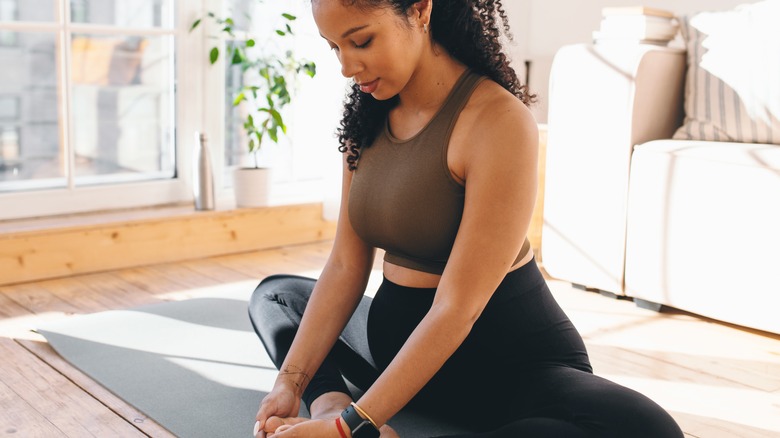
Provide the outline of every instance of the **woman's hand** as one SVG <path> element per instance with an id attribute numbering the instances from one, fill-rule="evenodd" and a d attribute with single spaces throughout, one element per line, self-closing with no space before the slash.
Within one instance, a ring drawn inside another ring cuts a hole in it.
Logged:
<path id="1" fill-rule="evenodd" d="M 256 416 L 257 423 L 255 427 L 260 431 L 255 433 L 258 438 L 266 438 L 266 433 L 275 432 L 278 427 L 288 422 L 285 419 L 298 416 L 301 400 L 296 391 L 296 386 L 278 380 L 271 392 L 263 398 Z"/>

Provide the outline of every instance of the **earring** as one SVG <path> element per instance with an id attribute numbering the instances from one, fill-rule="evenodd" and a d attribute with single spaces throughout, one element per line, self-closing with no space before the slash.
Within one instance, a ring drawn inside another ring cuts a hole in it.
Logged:
<path id="1" fill-rule="evenodd" d="M 424 33 L 428 33 L 429 29 L 428 31 L 428 24 L 426 23 L 425 22 L 423 26 L 424 32 Z"/>

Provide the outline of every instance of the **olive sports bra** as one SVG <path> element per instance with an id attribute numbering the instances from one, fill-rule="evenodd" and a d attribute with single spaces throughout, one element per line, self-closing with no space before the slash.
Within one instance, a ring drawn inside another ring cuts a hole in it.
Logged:
<path id="1" fill-rule="evenodd" d="M 371 147 L 362 148 L 358 164 L 353 174 L 349 196 L 348 214 L 352 225 L 359 236 L 370 245 L 384 249 L 387 262 L 420 271 L 436 274 L 442 273 L 451 252 L 462 217 L 464 207 L 465 187 L 453 179 L 447 164 L 447 154 L 450 137 L 457 118 L 476 87 L 485 78 L 467 70 L 458 80 L 440 109 L 421 131 L 408 140 L 400 140 L 391 135 L 387 121 Z M 530 242 L 526 239 L 513 265 L 522 259 L 530 250 Z"/>

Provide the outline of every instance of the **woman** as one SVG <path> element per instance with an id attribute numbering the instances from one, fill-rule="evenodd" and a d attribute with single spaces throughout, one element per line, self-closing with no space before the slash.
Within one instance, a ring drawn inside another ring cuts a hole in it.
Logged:
<path id="1" fill-rule="evenodd" d="M 340 128 L 341 150 L 345 156 L 341 210 L 333 250 L 319 280 L 277 275 L 264 280 L 253 294 L 249 311 L 256 331 L 280 371 L 272 391 L 263 399 L 257 417 L 258 437 L 397 437 L 386 422 L 407 404 L 477 432 L 471 437 L 682 437 L 680 429 L 667 413 L 643 395 L 593 375 L 582 339 L 552 297 L 536 265 L 526 237 L 535 197 L 538 135 L 535 122 L 526 106 L 531 100 L 501 51 L 499 26 L 509 30 L 500 0 L 312 0 L 312 9 L 319 31 L 340 60 L 343 75 L 355 81 Z M 385 249 L 384 280 L 373 301 L 363 296 L 377 247 Z M 342 375 L 366 392 L 354 404 Z M 302 398 L 313 418 L 297 418 Z"/>

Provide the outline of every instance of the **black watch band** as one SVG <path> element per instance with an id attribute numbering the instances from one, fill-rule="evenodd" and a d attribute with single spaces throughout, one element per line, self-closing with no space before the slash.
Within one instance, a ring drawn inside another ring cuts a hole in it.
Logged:
<path id="1" fill-rule="evenodd" d="M 368 420 L 361 417 L 354 407 L 350 405 L 340 415 L 351 431 L 352 438 L 378 438 L 380 434 L 379 430 Z"/>

